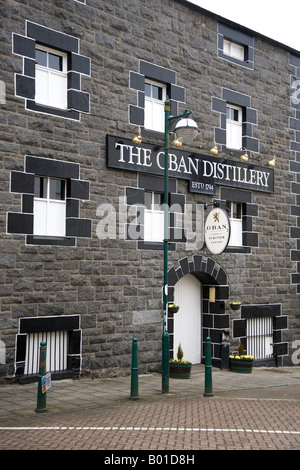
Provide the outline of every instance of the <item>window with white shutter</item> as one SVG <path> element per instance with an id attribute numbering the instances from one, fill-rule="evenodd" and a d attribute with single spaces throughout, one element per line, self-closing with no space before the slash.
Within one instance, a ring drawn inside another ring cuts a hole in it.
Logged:
<path id="1" fill-rule="evenodd" d="M 244 46 L 238 44 L 228 40 L 224 39 L 223 44 L 223 52 L 224 54 L 229 56 L 240 60 L 243 61 L 245 60 L 245 51 Z"/>
<path id="2" fill-rule="evenodd" d="M 41 46 L 36 46 L 36 92 L 35 99 L 36 103 L 57 108 L 67 109 L 67 54 Z"/>
<path id="3" fill-rule="evenodd" d="M 231 149 L 240 150 L 242 147 L 242 108 L 228 104 L 227 103 L 226 110 L 226 147 Z"/>
<path id="4" fill-rule="evenodd" d="M 66 228 L 66 198 L 65 194 L 66 190 L 66 185 L 65 180 L 36 176 L 35 179 L 34 215 L 34 235 L 49 236 L 65 236 Z"/>
<path id="5" fill-rule="evenodd" d="M 147 129 L 159 132 L 164 132 L 165 121 L 164 112 L 164 105 L 166 98 L 166 86 L 160 83 L 147 80 L 145 83 L 145 129 Z"/>
<path id="6" fill-rule="evenodd" d="M 164 238 L 164 222 L 163 199 L 163 194 L 159 193 L 145 191 L 145 200 L 144 223 L 144 240 L 149 241 L 153 241 L 162 242 Z"/>

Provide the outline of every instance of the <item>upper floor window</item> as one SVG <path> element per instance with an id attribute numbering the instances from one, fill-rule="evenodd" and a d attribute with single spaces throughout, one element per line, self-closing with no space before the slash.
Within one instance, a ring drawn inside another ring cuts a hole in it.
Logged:
<path id="1" fill-rule="evenodd" d="M 164 132 L 164 128 L 165 124 L 164 119 L 164 105 L 166 98 L 166 86 L 160 83 L 146 80 L 145 83 L 145 119 L 144 124 L 146 129 L 160 132 Z"/>
<path id="2" fill-rule="evenodd" d="M 23 73 L 15 73 L 15 90 L 16 96 L 25 99 L 25 108 L 32 111 L 76 120 L 80 120 L 80 113 L 89 113 L 89 94 L 81 90 L 82 76 L 90 76 L 90 59 L 79 53 L 80 45 L 78 39 L 68 35 L 31 22 L 27 20 L 26 37 L 13 33 L 13 53 L 23 57 Z"/>
<path id="3" fill-rule="evenodd" d="M 41 46 L 36 46 L 36 90 L 35 101 L 40 104 L 57 108 L 67 109 L 67 55 L 51 49 Z"/>
<path id="4" fill-rule="evenodd" d="M 232 149 L 238 150 L 242 148 L 242 108 L 237 106 L 227 104 L 226 109 L 226 147 Z"/>
<path id="5" fill-rule="evenodd" d="M 245 60 L 245 51 L 244 46 L 238 44 L 228 40 L 224 39 L 223 44 L 223 52 L 224 54 L 229 56 L 240 60 L 243 61 Z"/>
<path id="6" fill-rule="evenodd" d="M 236 65 L 245 67 L 250 69 L 254 69 L 254 37 L 243 31 L 240 28 L 236 29 L 224 24 L 218 23 L 218 56 Z"/>
<path id="7" fill-rule="evenodd" d="M 34 235 L 51 236 L 65 236 L 66 226 L 66 181 L 60 179 L 37 176 L 35 177 L 34 198 Z"/>
<path id="8" fill-rule="evenodd" d="M 162 193 L 156 193 L 152 191 L 145 191 L 145 200 L 144 223 L 144 240 L 151 241 L 162 242 L 164 238 L 164 220 L 163 201 L 163 197 L 164 197 Z"/>
<path id="9" fill-rule="evenodd" d="M 139 65 L 139 72 L 130 71 L 130 79 L 129 83 L 130 89 L 137 90 L 137 105 L 129 104 L 129 120 L 130 124 L 141 127 L 144 135 L 153 135 L 164 132 L 165 123 L 164 114 L 164 105 L 167 94 L 170 101 L 170 114 L 174 116 L 178 115 L 178 107 L 179 103 L 185 103 L 185 89 L 176 84 L 176 71 L 145 61 L 140 60 Z"/>

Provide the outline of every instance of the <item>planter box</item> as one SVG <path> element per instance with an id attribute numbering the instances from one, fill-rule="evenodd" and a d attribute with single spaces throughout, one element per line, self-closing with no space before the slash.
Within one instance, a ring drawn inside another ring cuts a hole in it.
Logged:
<path id="1" fill-rule="evenodd" d="M 253 364 L 253 360 L 246 360 L 230 358 L 230 369 L 232 372 L 245 373 L 251 373 L 252 371 Z"/>
<path id="2" fill-rule="evenodd" d="M 179 309 L 179 307 L 168 307 L 168 312 L 172 314 L 177 313 Z"/>
<path id="3" fill-rule="evenodd" d="M 169 366 L 169 372 L 170 378 L 185 379 L 189 379 L 190 377 L 191 370 L 192 364 L 190 363 L 182 363 L 184 364 L 176 363 L 170 363 Z"/>
<path id="4" fill-rule="evenodd" d="M 239 303 L 236 304 L 232 303 L 231 302 L 230 306 L 232 310 L 239 310 L 241 306 L 241 304 Z"/>

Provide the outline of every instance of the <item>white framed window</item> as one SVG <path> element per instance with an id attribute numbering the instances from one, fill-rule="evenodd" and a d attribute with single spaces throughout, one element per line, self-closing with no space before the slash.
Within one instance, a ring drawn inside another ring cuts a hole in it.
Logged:
<path id="1" fill-rule="evenodd" d="M 66 181 L 64 180 L 39 176 L 35 176 L 34 217 L 34 235 L 49 236 L 65 236 L 66 216 Z"/>
<path id="2" fill-rule="evenodd" d="M 243 61 L 245 60 L 245 50 L 244 46 L 241 45 L 236 43 L 229 40 L 224 39 L 223 42 L 223 52 L 224 54 L 236 59 Z"/>
<path id="3" fill-rule="evenodd" d="M 231 226 L 231 233 L 229 242 L 229 246 L 243 246 L 242 237 L 242 204 L 235 202 L 227 202 L 228 214 Z"/>
<path id="4" fill-rule="evenodd" d="M 43 46 L 37 45 L 36 48 L 36 88 L 35 101 L 36 103 L 57 108 L 67 109 L 67 54 Z"/>
<path id="5" fill-rule="evenodd" d="M 145 83 L 145 114 L 144 125 L 145 129 L 147 129 L 160 132 L 164 132 L 165 122 L 164 109 L 164 105 L 166 98 L 166 85 L 157 82 L 146 80 Z"/>
<path id="6" fill-rule="evenodd" d="M 226 109 L 226 147 L 232 149 L 238 150 L 242 148 L 242 108 L 237 106 L 227 104 Z"/>
<path id="7" fill-rule="evenodd" d="M 144 222 L 144 240 L 149 241 L 162 242 L 164 238 L 164 221 L 163 200 L 164 196 L 162 193 L 158 193 L 145 191 L 145 199 Z"/>

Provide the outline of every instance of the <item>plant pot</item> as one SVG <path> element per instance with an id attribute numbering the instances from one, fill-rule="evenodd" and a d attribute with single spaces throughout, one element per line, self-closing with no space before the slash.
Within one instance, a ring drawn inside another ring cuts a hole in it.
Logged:
<path id="1" fill-rule="evenodd" d="M 169 366 L 169 372 L 170 378 L 185 379 L 189 379 L 190 377 L 191 369 L 192 365 L 189 361 L 188 363 L 170 363 Z"/>
<path id="2" fill-rule="evenodd" d="M 169 314 L 170 313 L 172 313 L 173 314 L 178 312 L 179 308 L 180 307 L 168 307 Z"/>
<path id="3" fill-rule="evenodd" d="M 232 310 L 239 310 L 241 305 L 240 303 L 231 303 L 230 306 Z"/>
<path id="4" fill-rule="evenodd" d="M 253 364 L 253 360 L 247 360 L 230 358 L 230 369 L 232 372 L 243 373 L 251 373 L 252 371 Z"/>

